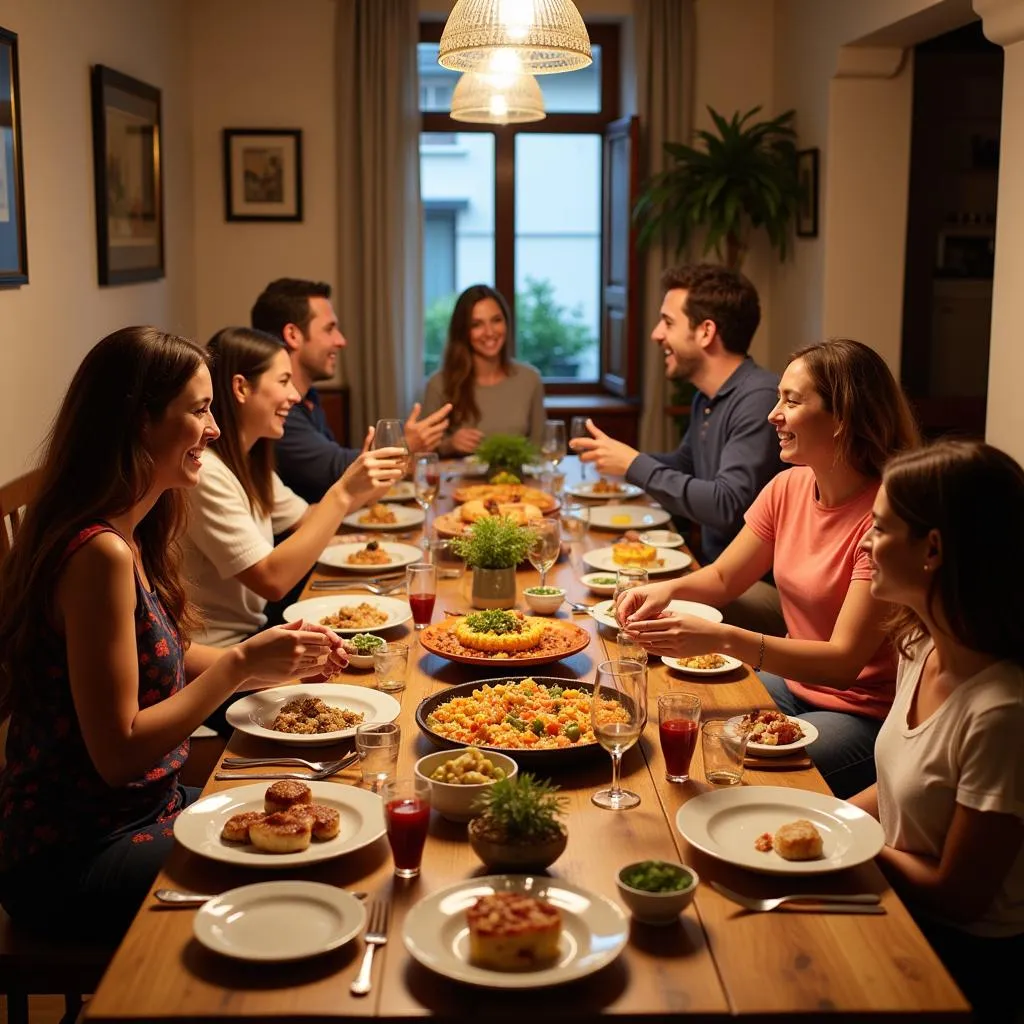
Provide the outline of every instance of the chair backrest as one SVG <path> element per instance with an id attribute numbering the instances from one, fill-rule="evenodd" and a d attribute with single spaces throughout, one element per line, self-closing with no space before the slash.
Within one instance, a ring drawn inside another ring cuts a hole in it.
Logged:
<path id="1" fill-rule="evenodd" d="M 34 470 L 0 487 L 0 561 L 10 551 L 13 538 L 17 535 L 24 517 L 24 509 L 35 497 L 39 482 L 39 470 Z"/>

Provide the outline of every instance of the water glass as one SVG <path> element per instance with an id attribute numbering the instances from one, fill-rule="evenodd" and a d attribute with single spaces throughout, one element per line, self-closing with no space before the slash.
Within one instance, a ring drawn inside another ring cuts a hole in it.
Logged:
<path id="1" fill-rule="evenodd" d="M 431 788 L 429 780 L 418 778 L 407 778 L 385 782 L 382 788 L 388 842 L 391 847 L 395 868 L 395 875 L 401 878 L 414 878 L 419 876 L 423 850 L 429 829 Z"/>
<path id="2" fill-rule="evenodd" d="M 464 558 L 457 554 L 454 544 L 451 540 L 435 539 L 431 544 L 430 550 L 431 560 L 437 568 L 438 579 L 461 579 L 465 573 L 466 565 Z"/>
<path id="3" fill-rule="evenodd" d="M 640 567 L 624 567 L 618 569 L 616 573 L 616 583 L 613 598 L 613 607 L 615 611 L 616 620 L 622 626 L 618 613 L 618 602 L 620 595 L 631 589 L 646 585 L 649 579 L 647 570 Z"/>
<path id="4" fill-rule="evenodd" d="M 400 742 L 400 727 L 397 722 L 389 723 L 364 723 L 356 727 L 355 745 L 359 758 L 363 782 L 371 787 L 372 791 L 377 792 L 382 784 L 394 778 L 398 762 Z"/>
<path id="5" fill-rule="evenodd" d="M 570 427 L 570 439 L 591 437 L 589 430 L 587 428 L 587 416 L 575 416 L 571 418 Z M 581 481 L 585 482 L 587 478 L 588 464 L 581 461 Z"/>
<path id="6" fill-rule="evenodd" d="M 420 453 L 415 456 L 413 468 L 413 481 L 415 501 L 427 517 L 438 495 L 440 483 L 439 455 L 435 452 Z M 425 522 L 424 531 L 424 546 L 429 546 L 427 527 Z"/>
<path id="7" fill-rule="evenodd" d="M 417 631 L 424 629 L 430 624 L 436 598 L 438 572 L 435 564 L 431 562 L 409 564 L 406 569 L 407 591 L 415 625 Z"/>
<path id="8" fill-rule="evenodd" d="M 550 495 L 557 501 L 561 501 L 562 493 L 565 486 L 565 474 L 551 470 L 546 470 L 541 473 L 540 478 L 541 490 Z"/>
<path id="9" fill-rule="evenodd" d="M 396 692 L 405 689 L 409 654 L 408 644 L 398 642 L 388 642 L 374 649 L 373 658 L 377 688 L 383 691 Z"/>
<path id="10" fill-rule="evenodd" d="M 528 553 L 529 561 L 540 574 L 540 586 L 545 587 L 546 573 L 556 562 L 561 550 L 561 535 L 559 522 L 554 519 L 533 519 L 528 522 L 527 527 L 534 532 L 535 536 Z"/>
<path id="11" fill-rule="evenodd" d="M 700 699 L 695 695 L 683 692 L 671 692 L 658 696 L 659 737 L 666 767 L 666 780 L 670 782 L 683 782 L 688 781 L 692 756 L 695 751 L 699 728 L 701 709 Z"/>
<path id="12" fill-rule="evenodd" d="M 375 426 L 374 438 L 371 446 L 373 450 L 386 447 L 394 447 L 405 448 L 408 452 L 408 447 L 404 432 L 404 423 L 398 419 L 383 418 L 378 420 Z"/>
<path id="13" fill-rule="evenodd" d="M 739 784 L 742 780 L 744 769 L 744 760 L 749 734 L 739 728 L 736 723 L 728 720 L 715 719 L 704 722 L 701 731 L 703 762 L 706 781 L 712 784 L 727 786 Z"/>
<path id="14" fill-rule="evenodd" d="M 543 457 L 555 467 L 560 463 L 567 453 L 566 430 L 564 421 L 558 420 L 546 420 L 540 450 Z"/>
<path id="15" fill-rule="evenodd" d="M 592 802 L 599 807 L 615 810 L 626 809 L 639 805 L 640 797 L 631 791 L 622 789 L 620 783 L 621 761 L 623 753 L 637 742 L 642 732 L 642 712 L 641 707 L 644 669 L 639 663 L 618 660 L 605 662 L 598 666 L 591 704 L 591 721 L 596 740 L 611 754 L 613 770 L 611 787 L 592 794 Z"/>

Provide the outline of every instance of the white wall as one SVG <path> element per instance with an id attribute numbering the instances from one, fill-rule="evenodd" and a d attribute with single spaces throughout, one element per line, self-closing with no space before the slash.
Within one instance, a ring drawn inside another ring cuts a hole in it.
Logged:
<path id="1" fill-rule="evenodd" d="M 187 35 L 176 0 L 146 0 L 144 13 L 135 0 L 5 0 L 0 8 L 0 25 L 19 34 L 20 90 L 30 284 L 17 289 L 0 290 L 0 339 L 4 355 L 5 400 L 0 405 L 0 480 L 9 480 L 31 466 L 72 373 L 87 350 L 106 333 L 127 324 L 150 323 L 191 336 L 195 329 L 192 219 L 181 214 L 192 209 L 192 116 Z M 166 277 L 154 282 L 99 288 L 97 267 L 90 96 L 90 66 L 99 62 L 162 89 Z"/>

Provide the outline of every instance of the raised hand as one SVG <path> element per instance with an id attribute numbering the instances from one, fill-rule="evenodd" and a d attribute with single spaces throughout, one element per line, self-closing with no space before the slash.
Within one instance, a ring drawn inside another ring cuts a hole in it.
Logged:
<path id="1" fill-rule="evenodd" d="M 404 426 L 404 430 L 410 453 L 436 450 L 448 428 L 449 416 L 452 407 L 450 403 L 445 405 L 430 415 L 420 420 L 421 404 L 415 403 Z"/>
<path id="2" fill-rule="evenodd" d="M 637 450 L 612 438 L 598 428 L 588 418 L 586 426 L 592 437 L 573 438 L 569 443 L 570 448 L 578 454 L 584 463 L 594 463 L 600 473 L 617 476 L 624 475 L 635 458 L 639 454 Z"/>
<path id="3" fill-rule="evenodd" d="M 379 497 L 404 475 L 408 453 L 403 448 L 389 447 L 370 451 L 365 448 L 354 462 L 347 468 L 337 484 L 350 498 L 350 511 Z M 372 427 L 367 436 L 367 444 L 372 442 Z"/>

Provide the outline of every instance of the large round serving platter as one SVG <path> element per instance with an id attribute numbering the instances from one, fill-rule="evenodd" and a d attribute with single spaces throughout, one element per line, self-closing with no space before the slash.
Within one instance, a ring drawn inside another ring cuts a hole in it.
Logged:
<path id="1" fill-rule="evenodd" d="M 321 564 L 355 573 L 377 573 L 383 571 L 400 569 L 424 559 L 425 551 L 413 545 L 380 541 L 379 546 L 389 557 L 388 561 L 374 564 L 354 564 L 348 561 L 349 557 L 365 549 L 367 543 L 337 543 L 329 545 L 317 558 Z"/>
<path id="2" fill-rule="evenodd" d="M 470 744 L 463 741 L 448 738 L 434 731 L 428 724 L 428 717 L 439 707 L 456 698 L 471 697 L 473 690 L 485 685 L 495 686 L 501 683 L 517 683 L 529 678 L 544 686 L 555 685 L 587 692 L 593 694 L 594 684 L 572 679 L 534 675 L 498 676 L 455 685 L 422 700 L 416 710 L 416 723 L 431 742 L 442 748 L 453 749 L 463 748 Z M 483 751 L 496 751 L 512 758 L 524 769 L 535 767 L 555 767 L 578 762 L 600 754 L 603 748 L 595 741 L 588 743 L 578 743 L 566 747 L 550 749 L 536 749 L 508 747 L 478 743 L 471 744 Z"/>
<path id="3" fill-rule="evenodd" d="M 358 633 L 374 633 L 403 624 L 413 616 L 408 601 L 383 596 L 358 594 L 352 595 L 339 595 L 304 599 L 288 606 L 281 615 L 286 623 L 302 619 L 315 624 L 336 613 L 341 607 L 355 607 L 366 603 L 389 617 L 381 624 L 353 627 L 328 627 L 340 635 L 354 635 Z"/>
<path id="4" fill-rule="evenodd" d="M 663 509 L 644 505 L 631 505 L 610 504 L 590 508 L 589 527 L 609 531 L 646 530 L 669 523 L 671 518 L 668 512 Z"/>
<path id="5" fill-rule="evenodd" d="M 575 655 L 587 647 L 591 639 L 590 633 L 570 621 L 560 619 L 544 617 L 546 625 L 564 631 L 567 636 L 567 648 L 562 652 L 501 658 L 489 657 L 481 653 L 477 656 L 472 656 L 446 652 L 443 645 L 443 637 L 456 621 L 458 617 L 450 617 L 419 632 L 418 638 L 423 649 L 448 660 L 462 664 L 513 669 L 550 664 Z"/>
<path id="6" fill-rule="evenodd" d="M 394 516 L 395 522 L 382 523 L 362 520 L 369 513 L 365 507 L 346 515 L 342 521 L 344 525 L 362 531 L 378 531 L 401 530 L 422 525 L 426 518 L 423 510 L 418 507 L 414 508 L 393 503 L 386 506 Z"/>
<path id="7" fill-rule="evenodd" d="M 658 548 L 653 562 L 641 565 L 637 564 L 628 567 L 646 568 L 650 576 L 665 574 L 679 571 L 691 565 L 693 558 L 687 552 L 673 549 Z M 615 573 L 618 569 L 626 567 L 616 562 L 613 556 L 614 546 L 607 546 L 583 552 L 583 562 L 594 570 Z"/>

